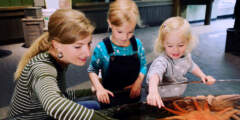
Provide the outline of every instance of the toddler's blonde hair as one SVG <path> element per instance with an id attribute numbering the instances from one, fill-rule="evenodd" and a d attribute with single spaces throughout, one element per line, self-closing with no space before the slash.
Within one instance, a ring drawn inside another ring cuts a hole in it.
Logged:
<path id="1" fill-rule="evenodd" d="M 166 35 L 171 32 L 176 31 L 182 31 L 183 34 L 187 41 L 187 48 L 185 54 L 190 53 L 192 50 L 196 45 L 198 41 L 198 39 L 193 35 L 191 31 L 191 27 L 188 21 L 185 19 L 181 17 L 171 17 L 164 21 L 162 25 L 160 26 L 159 30 L 158 37 L 155 42 L 154 48 L 154 52 L 158 54 L 160 54 L 165 51 L 164 47 L 164 43 Z"/>
<path id="2" fill-rule="evenodd" d="M 111 24 L 115 26 L 120 27 L 123 23 L 130 22 L 134 22 L 140 26 L 142 25 L 141 23 L 139 11 L 137 6 L 135 2 L 131 0 L 116 0 L 110 4 L 108 14 L 108 19 Z"/>

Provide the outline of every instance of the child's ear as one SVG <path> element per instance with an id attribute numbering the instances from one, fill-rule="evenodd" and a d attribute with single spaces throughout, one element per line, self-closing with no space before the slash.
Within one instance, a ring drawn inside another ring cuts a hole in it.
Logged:
<path id="1" fill-rule="evenodd" d="M 109 19 L 107 19 L 107 21 L 110 29 L 111 27 L 112 29 L 112 27 L 111 23 Z"/>

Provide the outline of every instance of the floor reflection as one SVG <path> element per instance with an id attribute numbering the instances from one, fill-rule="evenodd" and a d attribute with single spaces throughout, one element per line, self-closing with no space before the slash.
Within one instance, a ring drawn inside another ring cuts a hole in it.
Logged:
<path id="1" fill-rule="evenodd" d="M 4 50 L 0 49 L 0 58 L 3 58 L 8 56 L 12 54 L 12 52 L 8 50 Z"/>

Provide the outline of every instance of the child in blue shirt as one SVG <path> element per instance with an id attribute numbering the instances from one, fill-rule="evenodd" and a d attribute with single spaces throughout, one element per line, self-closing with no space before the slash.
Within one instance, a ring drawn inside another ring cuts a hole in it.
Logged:
<path id="1" fill-rule="evenodd" d="M 136 3 L 131 0 L 118 0 L 111 3 L 109 8 L 108 17 L 107 21 L 112 31 L 111 35 L 98 44 L 94 50 L 88 70 L 90 79 L 94 88 L 95 88 L 98 101 L 101 103 L 101 108 L 105 108 L 110 107 L 114 105 L 119 105 L 129 103 L 136 102 L 140 100 L 141 87 L 144 77 L 146 73 L 146 60 L 144 52 L 144 49 L 140 40 L 134 37 L 134 32 L 136 24 L 140 22 L 140 17 L 138 9 Z M 101 71 L 102 81 L 99 81 L 99 71 Z"/>

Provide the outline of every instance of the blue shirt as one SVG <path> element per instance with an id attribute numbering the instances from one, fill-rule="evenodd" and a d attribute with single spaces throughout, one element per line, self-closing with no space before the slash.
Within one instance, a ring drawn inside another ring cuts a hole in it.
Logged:
<path id="1" fill-rule="evenodd" d="M 135 54 L 137 52 L 138 56 L 140 60 L 140 72 L 145 75 L 146 73 L 147 68 L 146 65 L 146 59 L 144 51 L 144 49 L 140 40 L 136 38 L 137 45 L 138 51 L 134 51 L 133 51 L 131 43 L 129 46 L 125 47 L 121 47 L 116 45 L 111 42 L 112 46 L 114 50 L 114 52 L 110 54 L 109 55 L 106 47 L 103 41 L 99 42 L 97 46 L 95 48 L 93 54 L 91 58 L 90 64 L 88 68 L 88 72 L 93 72 L 97 74 L 99 73 L 99 70 L 101 70 L 101 73 L 104 78 L 104 75 L 107 71 L 108 69 L 110 56 L 114 55 L 121 56 L 127 56 Z"/>

